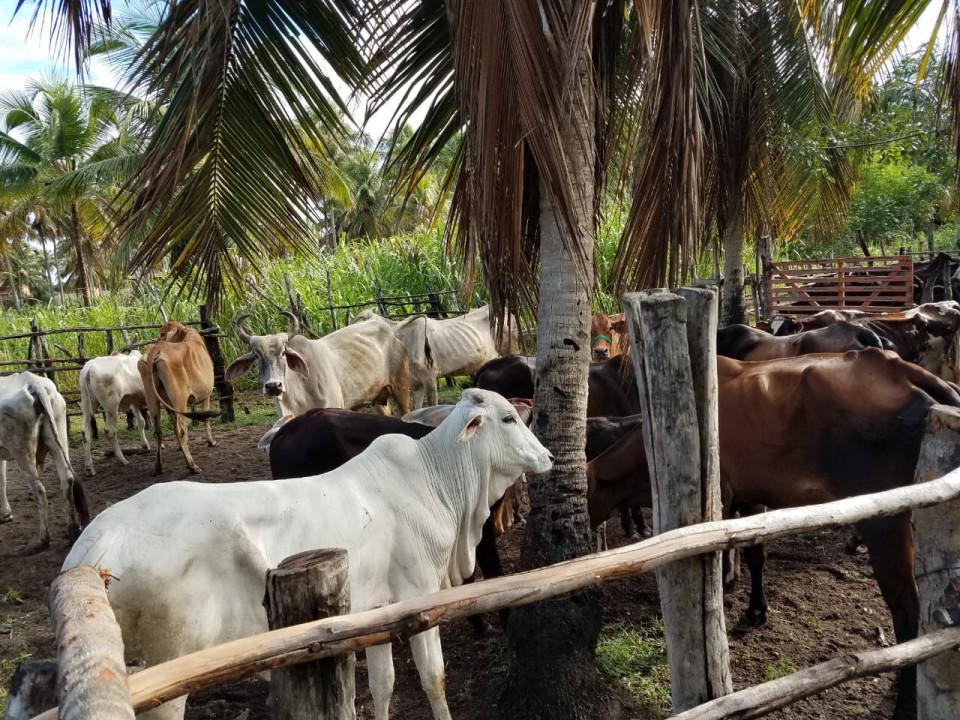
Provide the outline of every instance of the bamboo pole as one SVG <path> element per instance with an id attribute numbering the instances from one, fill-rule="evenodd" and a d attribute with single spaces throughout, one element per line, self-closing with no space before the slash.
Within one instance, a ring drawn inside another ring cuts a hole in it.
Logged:
<path id="1" fill-rule="evenodd" d="M 81 566 L 60 574 L 51 585 L 49 602 L 57 639 L 57 691 L 63 720 L 133 720 L 134 714 L 128 689 L 121 632 L 107 598 L 104 581 L 97 569 Z"/>
<path id="2" fill-rule="evenodd" d="M 886 648 L 848 655 L 813 666 L 781 678 L 742 690 L 673 716 L 673 720 L 725 720 L 733 717 L 739 720 L 761 717 L 803 699 L 852 680 L 908 667 L 922 661 L 954 655 L 946 651 L 960 647 L 960 628 L 951 628 Z M 957 717 L 956 715 L 941 715 L 940 718 Z"/>
<path id="3" fill-rule="evenodd" d="M 960 499 L 960 469 L 930 482 L 808 507 L 779 510 L 744 518 L 705 523 L 667 532 L 642 542 L 535 570 L 453 588 L 376 609 L 263 633 L 206 649 L 151 667 L 130 677 L 131 698 L 137 711 L 148 709 L 179 696 L 264 671 L 359 650 L 434 627 L 445 620 L 525 605 L 650 571 L 670 562 L 702 553 L 745 546 L 811 531 L 846 526 L 871 517 L 890 516 L 909 510 Z M 36 720 L 54 720 L 56 711 L 49 711 Z"/>
<path id="4" fill-rule="evenodd" d="M 934 508 L 916 511 L 912 517 L 916 571 L 920 605 L 919 616 L 921 636 L 938 632 L 943 628 L 960 626 L 960 501 L 953 501 Z M 917 675 L 918 720 L 960 717 L 960 653 L 944 653 L 919 665 Z M 928 417 L 926 434 L 921 445 L 916 478 L 923 481 L 960 467 L 960 409 L 935 405 Z"/>

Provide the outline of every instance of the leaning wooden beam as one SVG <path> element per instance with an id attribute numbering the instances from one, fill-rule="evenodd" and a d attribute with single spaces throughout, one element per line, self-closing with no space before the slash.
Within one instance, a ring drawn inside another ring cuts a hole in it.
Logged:
<path id="1" fill-rule="evenodd" d="M 66 720 L 133 720 L 134 714 L 128 689 L 121 633 L 108 600 L 103 579 L 96 569 L 81 566 L 61 574 L 52 583 L 49 602 L 57 639 L 57 693 L 61 703 L 61 717 Z"/>
<path id="2" fill-rule="evenodd" d="M 880 650 L 868 651 L 833 659 L 778 679 L 742 690 L 673 716 L 673 720 L 722 720 L 726 718 L 741 720 L 761 717 L 810 696 L 855 679 L 901 669 L 934 657 L 960 646 L 960 628 L 951 628 Z"/>
<path id="3" fill-rule="evenodd" d="M 424 631 L 445 620 L 525 605 L 649 571 L 680 558 L 736 547 L 741 547 L 805 532 L 849 525 L 867 518 L 891 515 L 960 498 L 960 470 L 928 483 L 808 507 L 774 511 L 750 517 L 700 524 L 665 533 L 643 542 L 535 570 L 453 588 L 373 610 L 272 631 L 226 643 L 148 668 L 130 677 L 131 698 L 137 711 L 148 709 L 173 698 L 267 670 L 356 651 L 396 638 Z M 36 719 L 51 720 L 57 716 L 52 710 Z"/>

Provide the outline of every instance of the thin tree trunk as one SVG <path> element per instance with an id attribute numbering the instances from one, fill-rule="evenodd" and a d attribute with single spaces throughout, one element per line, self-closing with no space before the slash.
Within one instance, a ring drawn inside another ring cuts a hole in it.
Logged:
<path id="1" fill-rule="evenodd" d="M 84 258 L 82 238 L 78 208 L 74 201 L 71 205 L 71 228 L 72 240 L 76 257 L 77 276 L 77 283 L 85 305 L 91 305 L 91 297 L 85 261 Z"/>
<path id="2" fill-rule="evenodd" d="M 724 275 L 722 299 L 722 312 L 720 320 L 721 327 L 733 324 L 741 324 L 745 322 L 746 316 L 744 287 L 743 258 L 744 231 L 743 214 L 740 198 L 735 194 L 731 196 L 728 220 L 723 239 L 724 249 Z"/>
<path id="3" fill-rule="evenodd" d="M 574 191 L 577 228 L 574 236 L 551 202 L 549 187 L 540 184 L 540 274 L 534 431 L 556 459 L 551 472 L 531 478 L 529 491 L 531 507 L 520 562 L 525 570 L 588 554 L 592 549 L 586 502 L 585 437 L 594 236 L 593 86 L 589 47 L 571 42 L 570 49 L 581 54 L 577 61 L 583 102 L 572 101 L 564 133 L 564 144 L 576 185 Z M 499 705 L 501 717 L 519 720 L 546 718 L 562 720 L 592 716 L 597 702 L 595 652 L 601 618 L 596 592 L 585 592 L 512 611 L 507 634 L 510 651 L 510 667 Z M 566 246 L 580 245 L 585 253 L 588 277 L 583 275 L 576 259 L 566 250 Z"/>

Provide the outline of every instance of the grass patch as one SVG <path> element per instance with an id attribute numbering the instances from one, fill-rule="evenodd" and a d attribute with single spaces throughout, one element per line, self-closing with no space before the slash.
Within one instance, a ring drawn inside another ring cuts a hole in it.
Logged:
<path id="1" fill-rule="evenodd" d="M 763 681 L 767 682 L 787 676 L 796 672 L 798 668 L 788 658 L 780 658 L 775 662 L 766 666 L 763 673 Z"/>
<path id="2" fill-rule="evenodd" d="M 806 623 L 809 628 L 813 631 L 819 635 L 823 634 L 823 628 L 818 618 L 812 616 L 806 617 Z"/>
<path id="3" fill-rule="evenodd" d="M 22 605 L 23 603 L 21 592 L 17 589 L 9 586 L 6 591 L 0 595 L 0 604 L 17 605 Z"/>
<path id="4" fill-rule="evenodd" d="M 641 703 L 662 710 L 670 710 L 670 692 L 666 645 L 662 623 L 658 620 L 645 623 L 618 623 L 605 627 L 601 633 L 597 651 L 597 666 L 603 675 L 616 681 Z"/>

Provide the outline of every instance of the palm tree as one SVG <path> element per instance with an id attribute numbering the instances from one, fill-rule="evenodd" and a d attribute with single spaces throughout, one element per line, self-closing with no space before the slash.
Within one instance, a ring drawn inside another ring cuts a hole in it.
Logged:
<path id="1" fill-rule="evenodd" d="M 44 230 L 68 238 L 72 248 L 76 285 L 86 304 L 91 303 L 90 242 L 98 229 L 103 236 L 111 224 L 106 218 L 106 206 L 121 181 L 129 175 L 136 163 L 139 139 L 126 125 L 119 95 L 108 91 L 91 89 L 81 92 L 66 81 L 39 81 L 28 84 L 26 92 L 12 92 L 0 98 L 0 114 L 3 118 L 3 129 L 0 133 L 0 197 L 5 199 L 10 217 L 41 217 Z"/>

